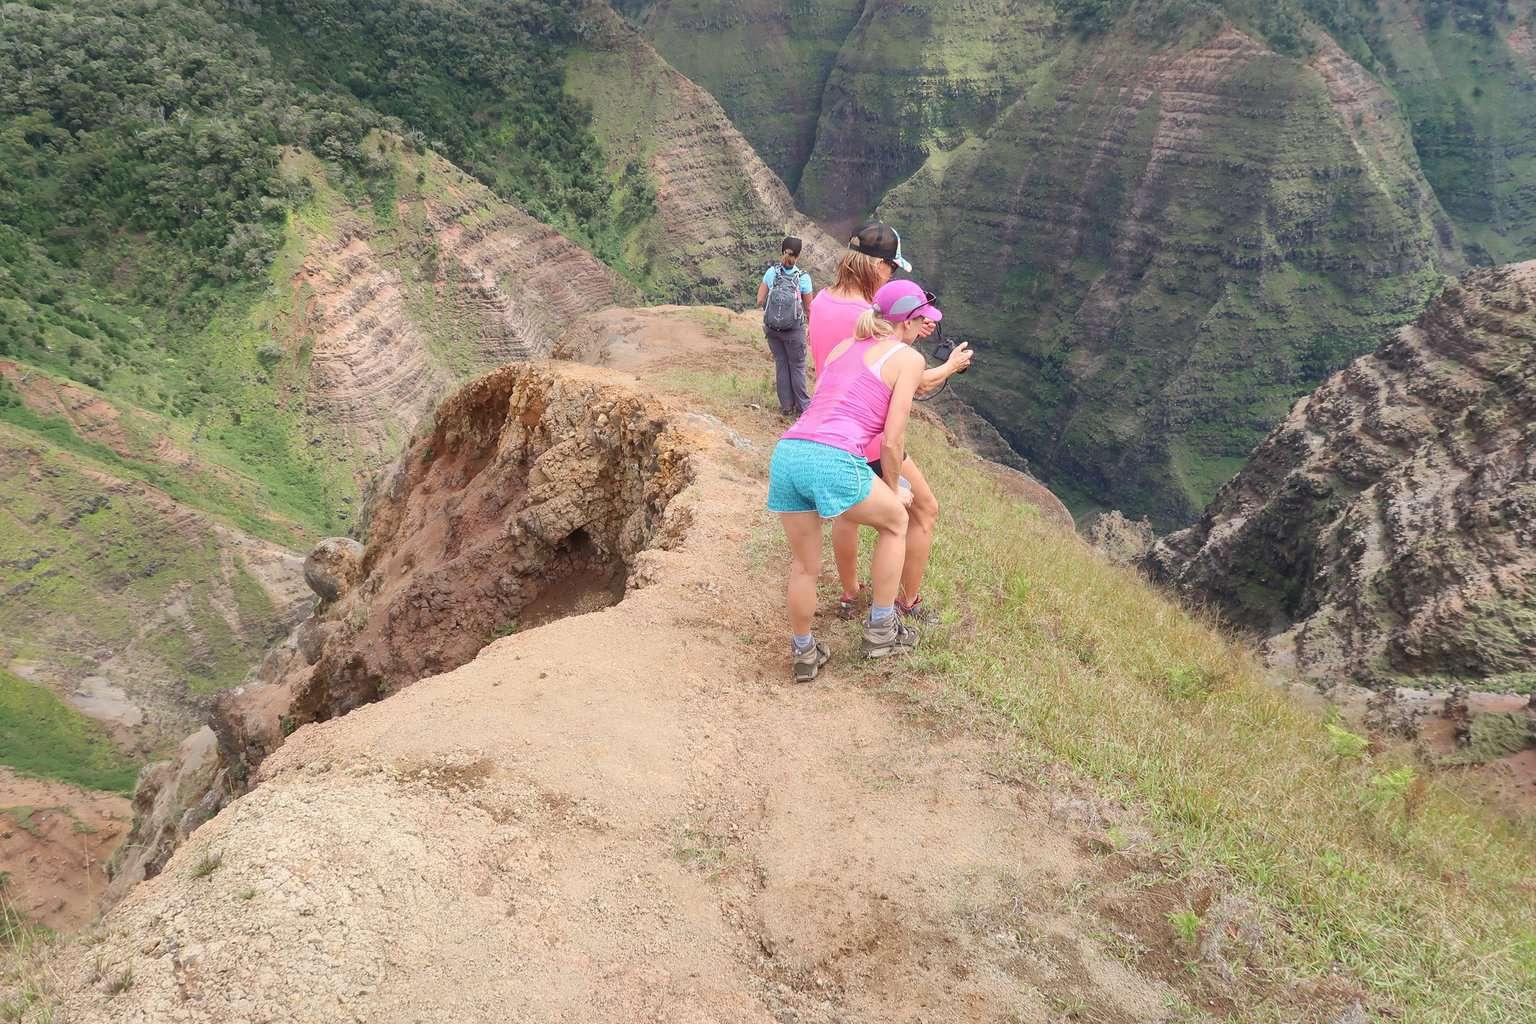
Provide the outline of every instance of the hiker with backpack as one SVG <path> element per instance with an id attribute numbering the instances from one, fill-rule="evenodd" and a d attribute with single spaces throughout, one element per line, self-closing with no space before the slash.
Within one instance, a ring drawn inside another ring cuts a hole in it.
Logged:
<path id="1" fill-rule="evenodd" d="M 800 238 L 789 236 L 782 241 L 780 261 L 767 269 L 758 290 L 757 305 L 764 310 L 764 333 L 776 365 L 776 390 L 781 416 L 792 417 L 801 415 L 810 405 L 805 376 L 806 352 L 806 324 L 812 300 L 812 285 L 809 273 L 796 266 L 803 245 Z"/>

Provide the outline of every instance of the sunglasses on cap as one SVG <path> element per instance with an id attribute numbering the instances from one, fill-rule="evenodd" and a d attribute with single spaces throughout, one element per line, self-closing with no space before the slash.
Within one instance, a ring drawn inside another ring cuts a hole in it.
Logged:
<path id="1" fill-rule="evenodd" d="M 888 315 L 906 320 L 918 309 L 929 306 L 935 306 L 937 302 L 936 294 L 925 291 L 921 300 L 916 296 L 905 295 L 896 300 L 889 311 Z"/>

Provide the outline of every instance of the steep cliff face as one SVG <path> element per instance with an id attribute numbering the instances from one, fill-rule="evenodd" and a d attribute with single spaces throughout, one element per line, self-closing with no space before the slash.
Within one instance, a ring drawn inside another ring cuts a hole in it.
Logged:
<path id="1" fill-rule="evenodd" d="M 827 0 L 789 5 L 773 0 L 721 4 L 712 0 L 619 0 L 614 5 L 631 18 L 680 72 L 710 91 L 766 164 L 794 191 L 814 151 L 824 89 L 848 37 L 866 7 L 865 0 Z"/>
<path id="2" fill-rule="evenodd" d="M 589 5 L 593 26 L 590 42 L 570 58 L 565 87 L 592 108 L 594 130 L 615 172 L 630 165 L 644 168 L 654 187 L 654 214 L 625 240 L 626 263 L 644 269 L 654 292 L 672 302 L 743 305 L 755 296 L 755 279 L 775 256 L 780 238 L 787 232 L 802 237 L 807 244 L 800 263 L 823 283 L 843 248 L 797 209 L 787 188 L 730 122 L 716 100 L 662 59 L 653 47 L 603 3 Z"/>
<path id="3" fill-rule="evenodd" d="M 1187 519 L 1309 384 L 1415 313 L 1445 266 L 1457 262 L 1452 230 L 1422 177 L 1391 93 L 1333 46 L 1304 62 L 1282 56 L 1231 25 L 1186 47 L 1092 46 L 1055 61 L 1037 87 L 1000 117 L 989 134 L 937 159 L 888 195 L 881 213 L 906 227 L 914 254 L 935 253 L 930 279 L 984 344 L 985 371 L 967 375 L 968 397 L 1049 480 L 1066 482 L 1083 501 L 1114 500 L 1165 525 Z"/>
<path id="4" fill-rule="evenodd" d="M 1373 354 L 1358 360 L 1301 402 L 1255 452 L 1247 467 L 1224 488 L 1196 526 L 1160 541 L 1148 558 L 1155 574 L 1192 598 L 1210 603 L 1235 622 L 1267 635 L 1270 656 L 1320 680 L 1353 679 L 1369 685 L 1460 683 L 1485 689 L 1536 691 L 1536 403 L 1536 261 L 1472 273 L 1446 290 L 1421 317 Z"/>
<path id="5" fill-rule="evenodd" d="M 873 210 L 902 227 L 921 280 L 942 291 L 955 328 L 983 345 L 986 371 L 968 375 L 963 392 L 1037 470 L 1082 510 L 1107 503 L 1171 526 L 1189 521 L 1295 399 L 1421 310 L 1441 274 L 1475 262 L 1528 258 L 1536 249 L 1536 78 L 1529 44 L 1534 5 L 1526 0 L 1492 8 L 1385 0 L 1380 4 L 1103 5 L 1124 15 L 1086 36 L 1043 0 L 972 0 L 865 6 L 847 32 L 818 97 L 816 143 L 802 168 L 785 170 L 804 209 L 837 229 Z M 718 94 L 736 97 L 756 70 L 809 87 L 817 75 L 793 61 L 758 63 L 739 43 L 741 21 L 793 17 L 799 6 L 761 0 L 735 18 L 736 4 L 643 5 L 638 22 L 663 51 Z M 751 102 L 726 103 L 749 139 L 764 133 Z M 690 64 L 687 49 L 711 54 Z M 842 22 L 821 16 L 829 34 Z"/>

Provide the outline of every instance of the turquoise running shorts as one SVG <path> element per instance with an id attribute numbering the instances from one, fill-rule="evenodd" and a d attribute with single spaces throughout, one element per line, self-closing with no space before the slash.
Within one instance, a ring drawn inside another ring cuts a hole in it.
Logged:
<path id="1" fill-rule="evenodd" d="M 824 519 L 835 518 L 869 496 L 875 477 L 863 458 L 829 445 L 800 439 L 780 439 L 772 454 L 767 507 L 770 511 L 784 513 L 817 511 Z"/>

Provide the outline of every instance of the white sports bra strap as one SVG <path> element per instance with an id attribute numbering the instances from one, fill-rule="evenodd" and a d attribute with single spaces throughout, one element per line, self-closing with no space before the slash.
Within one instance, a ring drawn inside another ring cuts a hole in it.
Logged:
<path id="1" fill-rule="evenodd" d="M 877 377 L 880 375 L 884 365 L 889 359 L 904 347 L 899 341 L 889 350 L 868 367 Z"/>

